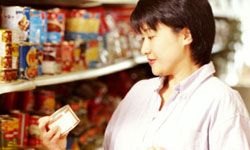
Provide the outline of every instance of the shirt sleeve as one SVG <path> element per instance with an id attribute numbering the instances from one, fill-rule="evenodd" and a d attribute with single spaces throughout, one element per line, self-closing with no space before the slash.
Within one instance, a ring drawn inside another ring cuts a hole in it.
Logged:
<path id="1" fill-rule="evenodd" d="M 250 150 L 250 122 L 248 113 L 243 101 L 238 93 L 234 91 L 230 94 L 224 97 L 222 101 L 219 106 L 219 108 L 217 111 L 217 117 L 213 127 L 209 135 L 209 142 L 210 150 Z"/>

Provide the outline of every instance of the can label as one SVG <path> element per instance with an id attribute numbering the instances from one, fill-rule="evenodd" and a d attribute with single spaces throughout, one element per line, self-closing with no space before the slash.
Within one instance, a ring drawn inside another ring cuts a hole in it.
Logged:
<path id="1" fill-rule="evenodd" d="M 24 79 L 28 79 L 36 77 L 38 75 L 38 71 L 37 66 L 38 68 L 37 54 L 37 50 L 35 46 L 33 45 L 28 44 L 24 45 L 20 45 L 19 48 L 19 52 L 20 56 L 19 61 L 19 78 Z"/>
<path id="2" fill-rule="evenodd" d="M 40 117 L 41 116 L 37 116 L 33 115 L 31 117 L 30 115 L 29 128 L 29 133 L 28 131 L 29 135 L 28 144 L 30 146 L 39 146 L 41 144 L 40 135 L 40 130 L 38 126 L 38 121 Z"/>
<path id="3" fill-rule="evenodd" d="M 43 45 L 41 44 L 37 45 L 36 46 L 37 50 L 37 54 L 38 68 L 38 75 L 42 75 L 43 73 L 42 68 L 43 56 L 44 58 L 43 54 L 44 56 L 43 51 Z"/>
<path id="4" fill-rule="evenodd" d="M 42 91 L 38 91 L 37 96 L 36 107 L 37 105 L 37 111 L 42 114 L 48 115 L 52 114 L 55 110 L 55 103 L 56 105 L 55 97 L 55 93 L 54 91 L 46 90 L 40 90 Z"/>
<path id="5" fill-rule="evenodd" d="M 8 69 L 10 70 L 5 69 L 7 70 L 0 70 L 0 82 L 4 82 L 2 83 L 7 82 L 9 82 L 15 80 L 16 80 L 18 75 L 17 76 L 18 72 L 17 74 L 18 71 L 14 69 Z"/>
<path id="6" fill-rule="evenodd" d="M 13 42 L 12 41 L 12 34 L 11 30 L 4 30 L 0 29 L 0 42 L 9 43 Z"/>
<path id="7" fill-rule="evenodd" d="M 60 65 L 59 61 L 60 55 L 59 57 L 60 53 L 60 46 L 59 44 L 45 43 L 44 42 L 43 49 L 43 53 L 42 70 L 43 74 L 55 74 L 60 72 Z"/>
<path id="8" fill-rule="evenodd" d="M 61 45 L 61 56 L 60 54 L 61 58 L 61 71 L 64 72 L 71 72 L 69 71 L 73 70 L 74 56 L 74 43 L 72 42 L 68 42 L 64 41 Z"/>
<path id="9" fill-rule="evenodd" d="M 28 135 L 29 119 L 29 114 L 20 112 L 21 111 L 12 111 L 11 113 L 13 117 L 17 118 L 19 120 L 18 123 L 19 124 L 18 127 L 17 142 L 18 145 L 21 146 L 28 146 Z"/>
<path id="10" fill-rule="evenodd" d="M 16 43 L 12 43 L 12 69 L 18 69 L 19 57 L 19 44 Z"/>
<path id="11" fill-rule="evenodd" d="M 12 54 L 12 48 L 13 48 L 11 43 L 6 43 L 0 42 L 0 57 L 11 56 Z"/>
<path id="12" fill-rule="evenodd" d="M 1 70 L 8 69 L 12 69 L 12 57 L 11 56 L 8 56 L 4 57 L 0 57 L 0 68 Z"/>

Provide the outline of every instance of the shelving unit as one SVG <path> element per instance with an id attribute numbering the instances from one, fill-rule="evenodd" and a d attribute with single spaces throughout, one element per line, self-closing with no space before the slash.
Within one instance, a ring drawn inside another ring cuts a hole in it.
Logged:
<path id="1" fill-rule="evenodd" d="M 82 71 L 73 72 L 60 74 L 56 75 L 46 75 L 38 77 L 33 80 L 25 81 L 17 81 L 12 83 L 0 84 L 0 94 L 17 91 L 22 91 L 35 89 L 37 87 L 51 85 L 76 81 L 79 80 L 95 78 L 106 75 L 114 73 L 131 68 L 137 65 L 142 64 L 147 62 L 147 60 L 145 56 L 139 56 L 137 57 L 121 61 L 111 65 L 106 66 L 99 68 Z"/>

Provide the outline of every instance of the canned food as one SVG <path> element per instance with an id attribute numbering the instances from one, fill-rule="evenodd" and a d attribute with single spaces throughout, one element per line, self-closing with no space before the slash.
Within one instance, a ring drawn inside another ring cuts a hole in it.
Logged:
<path id="1" fill-rule="evenodd" d="M 9 43 L 13 42 L 12 41 L 12 34 L 11 30 L 6 30 L 0 29 L 0 42 Z"/>
<path id="2" fill-rule="evenodd" d="M 37 101 L 36 107 L 37 105 L 37 111 L 41 114 L 49 115 L 53 113 L 55 110 L 56 101 L 55 100 L 55 92 L 50 90 L 41 90 L 37 92 L 37 99 L 36 103 Z"/>
<path id="3" fill-rule="evenodd" d="M 0 82 L 11 82 L 9 81 L 17 80 L 17 70 L 15 69 L 11 69 L 7 70 L 0 70 Z"/>
<path id="4" fill-rule="evenodd" d="M 74 56 L 74 42 L 70 42 L 64 41 L 61 45 L 61 71 L 64 72 L 71 72 L 69 71 L 73 70 Z"/>
<path id="5" fill-rule="evenodd" d="M 11 56 L 12 54 L 12 50 L 13 48 L 11 43 L 6 43 L 0 42 L 0 57 Z"/>
<path id="6" fill-rule="evenodd" d="M 0 149 L 17 149 L 16 136 L 16 131 L 18 128 L 18 120 L 9 116 L 5 116 L 7 115 L 0 117 L 0 131 L 1 135 L 0 144 Z"/>
<path id="7" fill-rule="evenodd" d="M 74 56 L 74 60 L 73 69 L 74 71 L 81 70 L 86 70 L 87 68 L 87 66 L 85 56 L 86 49 L 87 47 L 86 42 L 79 41 L 75 41 Z"/>
<path id="8" fill-rule="evenodd" d="M 19 56 L 20 54 L 19 61 L 19 78 L 24 79 L 28 79 L 36 77 L 38 74 L 38 70 L 37 51 L 36 47 L 34 45 L 27 43 L 19 46 Z"/>
<path id="9" fill-rule="evenodd" d="M 58 44 L 48 43 L 44 43 L 43 46 L 43 55 L 42 70 L 43 74 L 54 74 L 59 73 L 61 69 L 59 68 L 61 68 L 60 63 L 60 45 Z"/>
<path id="10" fill-rule="evenodd" d="M 19 44 L 15 43 L 12 43 L 12 69 L 18 69 L 18 65 L 19 61 L 18 62 L 19 54 Z"/>
<path id="11" fill-rule="evenodd" d="M 13 111 L 11 112 L 11 116 L 12 116 L 18 119 L 19 121 L 18 123 L 19 125 L 17 139 L 17 144 L 20 146 L 28 146 L 28 135 L 29 119 L 29 114 L 20 112 L 21 111 Z"/>
<path id="12" fill-rule="evenodd" d="M 40 116 L 39 116 L 34 115 L 30 116 L 29 129 L 29 133 L 28 131 L 29 135 L 28 144 L 30 146 L 39 146 L 41 144 L 40 135 L 40 130 L 38 126 L 38 121 L 40 118 Z"/>
<path id="13" fill-rule="evenodd" d="M 37 50 L 37 54 L 38 68 L 38 75 L 42 75 L 43 71 L 42 70 L 43 54 L 43 45 L 39 44 L 40 45 L 36 45 Z"/>
<path id="14" fill-rule="evenodd" d="M 30 9 L 29 7 L 11 6 L 2 6 L 2 28 L 4 28 L 12 30 L 12 42 L 17 43 L 28 41 L 29 30 L 30 20 Z"/>
<path id="15" fill-rule="evenodd" d="M 11 56 L 8 56 L 4 57 L 0 57 L 0 68 L 1 70 L 8 69 L 12 69 L 12 57 Z"/>

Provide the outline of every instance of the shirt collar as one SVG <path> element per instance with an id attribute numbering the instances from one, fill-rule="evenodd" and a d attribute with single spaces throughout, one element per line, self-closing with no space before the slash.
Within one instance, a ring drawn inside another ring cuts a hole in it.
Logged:
<path id="1" fill-rule="evenodd" d="M 214 74 L 215 72 L 214 64 L 211 62 L 202 66 L 197 70 L 189 76 L 183 80 L 178 84 L 174 88 L 177 92 L 182 94 L 182 96 L 186 97 L 190 96 L 201 83 L 208 78 Z M 164 83 L 164 81 L 166 77 L 160 77 L 159 80 L 158 85 L 156 91 L 159 91 L 162 87 Z"/>

